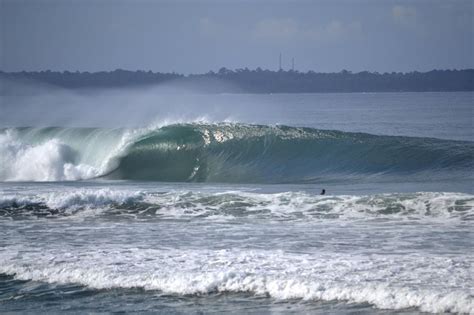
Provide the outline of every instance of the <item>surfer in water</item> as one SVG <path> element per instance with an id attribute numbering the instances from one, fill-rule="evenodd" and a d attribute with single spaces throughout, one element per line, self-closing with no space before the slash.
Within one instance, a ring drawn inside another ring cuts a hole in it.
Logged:
<path id="1" fill-rule="evenodd" d="M 322 189 L 321 193 L 319 194 L 321 195 L 325 195 L 326 192 L 325 189 Z"/>

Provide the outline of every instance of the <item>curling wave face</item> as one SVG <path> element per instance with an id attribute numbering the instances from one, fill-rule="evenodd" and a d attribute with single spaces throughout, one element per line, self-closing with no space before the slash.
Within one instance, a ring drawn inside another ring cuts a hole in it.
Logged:
<path id="1" fill-rule="evenodd" d="M 0 181 L 57 181 L 95 178 L 170 181 L 265 183 L 296 183 L 313 182 L 321 178 L 346 176 L 392 174 L 409 175 L 418 174 L 431 175 L 443 172 L 456 172 L 469 174 L 474 165 L 474 142 L 410 137 L 385 136 L 282 126 L 271 126 L 236 124 L 215 124 L 192 123 L 169 125 L 155 128 L 137 129 L 61 128 L 17 128 L 0 130 Z"/>

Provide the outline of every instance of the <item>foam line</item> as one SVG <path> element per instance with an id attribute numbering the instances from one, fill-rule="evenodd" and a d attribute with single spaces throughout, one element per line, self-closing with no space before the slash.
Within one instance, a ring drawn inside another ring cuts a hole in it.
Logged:
<path id="1" fill-rule="evenodd" d="M 3 216 L 34 215 L 38 212 L 50 211 L 52 216 L 67 216 L 122 215 L 139 214 L 144 210 L 148 210 L 147 215 L 153 215 L 165 218 L 198 217 L 203 220 L 217 218 L 231 220 L 236 217 L 245 217 L 265 219 L 311 220 L 332 219 L 369 219 L 381 217 L 387 217 L 399 219 L 435 219 L 470 220 L 474 219 L 474 195 L 459 193 L 426 192 L 399 194 L 395 193 L 387 194 L 355 196 L 351 195 L 329 196 L 322 196 L 301 192 L 288 192 L 269 194 L 236 191 L 216 193 L 177 191 L 160 193 L 122 189 L 90 189 L 82 188 L 46 193 L 38 193 L 33 195 L 0 193 L 0 208 L 3 212 Z"/>
<path id="2" fill-rule="evenodd" d="M 247 292 L 257 295 L 268 295 L 278 300 L 294 299 L 334 301 L 338 300 L 359 303 L 369 303 L 381 309 L 395 309 L 416 308 L 424 312 L 440 313 L 445 312 L 474 313 L 473 291 L 461 284 L 472 279 L 466 264 L 472 264 L 472 258 L 464 261 L 447 258 L 398 256 L 368 258 L 342 254 L 318 255 L 291 254 L 280 251 L 252 251 L 239 249 L 214 251 L 208 250 L 189 250 L 185 251 L 140 249 L 87 251 L 74 253 L 57 250 L 48 253 L 22 248 L 22 254 L 18 255 L 14 249 L 7 250 L 0 258 L 0 273 L 14 275 L 16 279 L 66 284 L 79 284 L 96 289 L 123 288 L 141 288 L 147 290 L 157 290 L 170 294 L 186 295 L 193 294 L 210 294 L 220 292 Z"/>

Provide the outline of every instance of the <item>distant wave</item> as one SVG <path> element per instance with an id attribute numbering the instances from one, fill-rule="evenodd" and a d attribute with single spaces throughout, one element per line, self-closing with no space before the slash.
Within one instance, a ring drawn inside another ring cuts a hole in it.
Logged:
<path id="1" fill-rule="evenodd" d="M 425 138 L 375 135 L 283 126 L 272 126 L 237 124 L 214 124 L 190 123 L 143 129 L 57 128 L 16 128 L 0 130 L 0 181 L 53 181 L 86 179 L 93 178 L 170 181 L 265 183 L 297 183 L 314 182 L 327 177 L 361 176 L 387 174 L 406 175 L 447 171 L 471 172 L 474 165 L 474 142 Z"/>

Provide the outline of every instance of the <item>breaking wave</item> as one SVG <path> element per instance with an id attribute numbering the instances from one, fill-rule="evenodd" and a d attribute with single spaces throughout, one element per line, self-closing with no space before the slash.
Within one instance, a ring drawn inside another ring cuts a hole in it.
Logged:
<path id="1" fill-rule="evenodd" d="M 236 124 L 218 124 L 190 123 L 143 129 L 57 128 L 17 128 L 0 130 L 0 181 L 52 181 L 75 180 L 95 178 L 170 181 L 265 183 L 295 183 L 314 182 L 321 178 L 389 174 L 409 175 L 426 173 L 433 174 L 445 171 L 469 174 L 474 165 L 474 142 L 411 137 L 385 136 L 282 126 L 271 126 Z"/>

